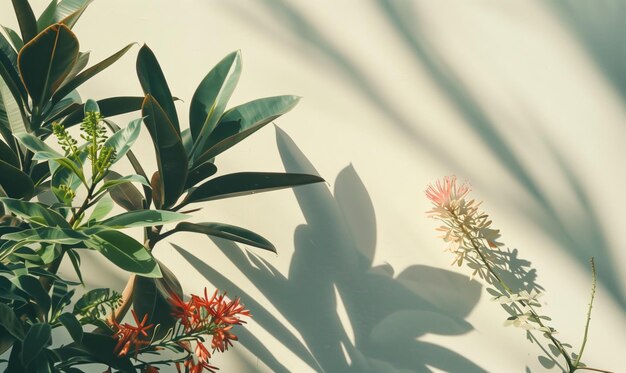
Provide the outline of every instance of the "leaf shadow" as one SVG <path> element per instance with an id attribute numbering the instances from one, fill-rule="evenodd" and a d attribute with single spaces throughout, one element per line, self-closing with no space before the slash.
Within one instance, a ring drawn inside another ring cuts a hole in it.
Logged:
<path id="1" fill-rule="evenodd" d="M 447 371 L 486 372 L 481 367 L 455 351 L 419 339 L 427 334 L 458 336 L 474 330 L 465 319 L 480 299 L 481 285 L 460 274 L 423 265 L 412 265 L 395 275 L 389 265 L 373 266 L 376 251 L 376 220 L 373 206 L 365 187 L 352 166 L 347 166 L 337 177 L 333 195 L 326 185 L 311 185 L 293 189 L 307 223 L 297 227 L 294 233 L 294 251 L 287 276 L 283 276 L 270 262 L 228 241 L 213 239 L 217 246 L 258 289 L 300 335 L 303 343 L 258 302 L 247 296 L 245 292 L 209 264 L 204 263 L 191 253 L 179 247 L 174 247 L 191 265 L 216 286 L 242 297 L 259 324 L 316 372 L 430 372 L 432 367 Z M 301 152 L 282 130 L 277 129 L 277 141 L 286 171 L 317 173 Z M 274 371 L 285 370 L 258 340 L 252 341 L 242 335 L 241 342 Z M 347 318 L 342 320 L 343 309 Z"/>

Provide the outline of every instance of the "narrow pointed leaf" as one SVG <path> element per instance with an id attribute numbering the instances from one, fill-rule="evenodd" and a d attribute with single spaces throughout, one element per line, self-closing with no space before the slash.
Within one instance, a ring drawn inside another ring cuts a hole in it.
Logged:
<path id="1" fill-rule="evenodd" d="M 177 134 L 180 138 L 180 128 L 177 114 L 172 96 L 160 66 L 153 52 L 145 44 L 140 50 L 138 54 L 136 67 L 138 77 L 144 93 L 153 97 L 162 109 L 165 114 L 168 118 Z"/>
<path id="2" fill-rule="evenodd" d="M 118 115 L 140 110 L 144 99 L 144 97 L 113 97 L 97 101 L 101 113 L 105 118 L 109 118 Z M 84 109 L 82 105 L 64 118 L 62 122 L 68 128 L 76 124 L 81 123 L 84 117 Z"/>
<path id="3" fill-rule="evenodd" d="M 325 181 L 318 176 L 305 174 L 285 173 L 243 172 L 221 176 L 208 181 L 198 187 L 189 194 L 185 200 L 185 203 L 190 203 L 228 198 L 275 190 L 319 182 Z"/>
<path id="4" fill-rule="evenodd" d="M 37 358 L 42 351 L 44 347 L 48 345 L 51 339 L 51 328 L 50 324 L 44 323 L 38 323 L 31 326 L 23 342 L 22 354 L 21 354 L 23 366 L 27 366 L 32 361 Z"/>
<path id="5" fill-rule="evenodd" d="M 58 119 L 63 117 L 72 112 L 78 108 L 81 107 L 82 101 L 80 96 L 76 90 L 74 90 L 68 95 L 60 101 L 53 106 L 46 114 L 45 123 L 50 124 Z"/>
<path id="6" fill-rule="evenodd" d="M 10 84 L 10 80 L 5 80 L 3 76 L 0 76 L 0 101 L 2 101 L 2 105 L 4 113 L 11 132 L 13 135 L 25 133 L 29 130 L 28 122 L 24 120 L 24 115 L 23 108 L 21 105 L 19 89 L 14 85 Z M 0 66 L 0 75 L 3 69 L 3 66 Z"/>
<path id="7" fill-rule="evenodd" d="M 13 278 L 11 281 L 17 286 L 32 297 L 35 301 L 40 310 L 46 315 L 51 306 L 51 300 L 47 291 L 43 287 L 38 278 L 31 276 L 27 275 L 23 275 Z"/>
<path id="8" fill-rule="evenodd" d="M 161 225 L 186 219 L 190 216 L 181 213 L 159 210 L 140 210 L 138 211 L 132 211 L 123 213 L 100 222 L 99 225 L 105 226 L 114 229 L 118 229 L 134 227 L 144 227 Z"/>
<path id="9" fill-rule="evenodd" d="M 90 51 L 86 52 L 79 52 L 77 59 L 69 73 L 60 88 L 61 89 L 70 81 L 80 73 L 87 65 L 89 61 L 90 55 Z"/>
<path id="10" fill-rule="evenodd" d="M 122 57 L 135 43 L 132 43 L 123 48 L 119 51 L 106 59 L 87 69 L 76 76 L 70 81 L 63 85 L 52 97 L 51 101 L 54 103 L 58 102 L 72 91 L 91 78 L 111 65 Z"/>
<path id="11" fill-rule="evenodd" d="M 20 164 L 18 159 L 16 155 L 10 147 L 4 142 L 0 140 L 0 160 L 1 160 L 13 166 L 14 167 L 19 168 Z"/>
<path id="12" fill-rule="evenodd" d="M 12 308 L 5 304 L 0 301 L 0 327 L 2 327 L 10 334 L 14 337 L 21 341 L 24 340 L 25 333 L 22 327 L 22 323 L 15 314 Z"/>
<path id="13" fill-rule="evenodd" d="M 57 22 L 67 25 L 70 29 L 73 28 L 76 23 L 82 15 L 88 6 L 93 0 L 62 0 L 57 9 L 57 14 L 55 15 L 55 19 L 60 18 Z"/>
<path id="14" fill-rule="evenodd" d="M 15 49 L 15 50 L 19 52 L 23 47 L 24 43 L 20 36 L 12 29 L 8 27 L 2 26 L 0 26 L 8 36 L 11 43 Z"/>
<path id="15" fill-rule="evenodd" d="M 191 188 L 200 182 L 217 173 L 217 167 L 211 162 L 208 161 L 204 163 L 197 166 L 190 170 L 187 178 L 187 182 L 185 186 L 185 189 Z"/>
<path id="16" fill-rule="evenodd" d="M 111 230 L 96 233 L 91 240 L 85 242 L 88 247 L 98 251 L 113 263 L 122 269 L 148 277 L 161 277 L 161 272 L 155 259 L 145 247 L 134 239 L 120 232 Z"/>
<path id="17" fill-rule="evenodd" d="M 133 145 L 139 135 L 141 128 L 142 118 L 139 118 L 132 121 L 123 129 L 116 131 L 104 144 L 104 146 L 112 147 L 115 151 L 116 157 L 115 155 L 114 163 L 123 158 Z"/>
<path id="18" fill-rule="evenodd" d="M 34 185 L 30 177 L 19 169 L 10 164 L 0 160 L 0 184 L 8 196 L 14 198 L 21 198 L 30 199 L 34 192 Z"/>
<path id="19" fill-rule="evenodd" d="M 3 240 L 19 241 L 40 242 L 55 243 L 72 245 L 89 239 L 89 237 L 72 229 L 53 227 L 41 227 L 28 229 L 17 232 L 5 234 L 2 237 Z"/>
<path id="20" fill-rule="evenodd" d="M 56 226 L 63 228 L 71 229 L 71 227 L 67 221 L 58 213 L 39 203 L 33 202 L 28 202 L 5 197 L 0 199 L 0 202 L 4 203 L 6 209 L 10 211 L 23 220 L 40 225 L 52 227 Z"/>
<path id="21" fill-rule="evenodd" d="M 17 54 L 8 41 L 1 33 L 0 35 L 0 64 L 3 68 L 0 73 L 4 80 L 9 82 L 10 86 L 19 91 L 22 101 L 26 101 L 27 95 L 26 91 L 22 83 L 18 73 L 17 60 Z"/>
<path id="22" fill-rule="evenodd" d="M 142 114 L 145 118 L 144 122 L 152 138 L 157 156 L 157 163 L 160 176 L 160 183 L 162 191 L 162 206 L 167 207 L 172 206 L 178 199 L 183 192 L 186 180 L 188 168 L 188 162 L 186 153 L 179 134 L 176 130 L 166 114 L 159 104 L 152 96 L 148 95 L 145 99 L 142 108 Z M 157 208 L 162 207 L 157 204 Z"/>
<path id="23" fill-rule="evenodd" d="M 65 327 L 68 331 L 73 340 L 77 343 L 82 343 L 83 331 L 82 326 L 75 316 L 70 313 L 64 313 L 59 316 L 59 320 Z"/>
<path id="24" fill-rule="evenodd" d="M 44 104 L 59 87 L 70 72 L 78 56 L 79 48 L 78 40 L 71 30 L 66 25 L 55 24 L 44 30 L 22 48 L 18 56 L 18 66 L 24 84 L 36 107 L 42 108 Z"/>
<path id="25" fill-rule="evenodd" d="M 190 106 L 190 128 L 192 137 L 198 150 L 204 149 L 204 144 L 214 128 L 223 113 L 230 98 L 238 82 L 241 72 L 241 55 L 239 51 L 231 53 L 221 60 L 205 77 L 197 88 L 192 99 Z"/>
<path id="26" fill-rule="evenodd" d="M 149 180 L 141 164 L 132 151 L 128 150 L 126 153 L 126 157 L 137 174 L 143 176 L 147 180 Z M 105 119 L 104 122 L 111 130 L 116 133 L 120 131 L 120 127 L 113 122 L 109 120 Z M 148 186 L 143 185 L 143 188 L 145 200 L 147 201 L 151 201 L 152 195 L 152 189 Z M 144 208 L 150 208 L 150 203 L 148 202 Z"/>
<path id="27" fill-rule="evenodd" d="M 223 152 L 249 136 L 280 116 L 286 113 L 296 106 L 300 99 L 298 96 L 287 95 L 283 96 L 269 97 L 255 100 L 228 110 L 222 117 L 214 130 L 210 135 L 204 147 L 205 151 L 198 157 L 197 162 L 202 162 L 212 158 Z"/>
<path id="28" fill-rule="evenodd" d="M 122 183 L 124 184 L 119 184 L 111 188 L 109 192 L 112 199 L 121 207 L 129 211 L 139 210 L 144 208 L 144 197 L 135 186 L 129 183 Z M 109 173 L 105 179 L 107 181 L 121 178 L 122 176 L 110 170 Z"/>
<path id="29" fill-rule="evenodd" d="M 105 181 L 103 185 L 100 187 L 96 193 L 96 195 L 102 192 L 121 184 L 135 182 L 141 183 L 143 185 L 149 186 L 148 182 L 143 176 L 137 175 L 128 175 L 119 178 Z"/>
<path id="30" fill-rule="evenodd" d="M 104 196 L 96 205 L 93 210 L 88 220 L 91 221 L 99 221 L 103 219 L 112 211 L 114 204 L 112 198 L 109 196 Z"/>
<path id="31" fill-rule="evenodd" d="M 27 0 L 12 0 L 13 5 L 14 9 L 19 25 L 23 41 L 27 43 L 37 35 L 37 22 L 33 12 Z"/>
<path id="32" fill-rule="evenodd" d="M 38 31 L 42 31 L 49 26 L 54 23 L 55 12 L 57 11 L 58 0 L 52 0 L 46 8 L 41 14 L 37 20 L 37 27 Z"/>
<path id="33" fill-rule="evenodd" d="M 204 234 L 229 240 L 260 248 L 274 252 L 276 252 L 276 248 L 265 238 L 249 230 L 236 226 L 220 223 L 197 223 L 181 222 L 173 229 L 178 232 L 192 232 Z"/>

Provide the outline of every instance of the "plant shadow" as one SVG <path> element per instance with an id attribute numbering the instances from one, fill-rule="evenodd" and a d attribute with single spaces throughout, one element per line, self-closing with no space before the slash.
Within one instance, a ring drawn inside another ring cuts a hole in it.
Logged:
<path id="1" fill-rule="evenodd" d="M 481 367 L 454 351 L 419 339 L 427 334 L 454 336 L 470 332 L 474 329 L 465 319 L 478 302 L 482 285 L 460 274 L 423 265 L 411 265 L 395 276 L 390 266 L 372 266 L 376 250 L 376 219 L 369 195 L 353 167 L 349 165 L 337 175 L 333 196 L 325 184 L 295 188 L 294 192 L 307 223 L 298 226 L 294 234 L 295 249 L 287 276 L 282 275 L 271 263 L 229 241 L 213 239 L 217 246 L 260 291 L 301 335 L 303 343 L 267 310 L 209 264 L 204 263 L 191 253 L 175 245 L 175 249 L 198 271 L 219 288 L 244 298 L 256 321 L 316 372 L 431 372 L 431 367 L 447 371 L 486 372 Z M 309 162 L 286 134 L 277 128 L 277 139 L 280 153 L 287 171 L 316 173 Z M 241 342 L 271 369 L 278 372 L 288 371 L 258 339 L 248 333 L 241 336 Z M 348 320 L 342 322 L 342 308 Z"/>
<path id="2" fill-rule="evenodd" d="M 560 167 L 570 191 L 576 198 L 571 201 L 578 211 L 573 213 L 570 208 L 558 207 L 546 192 L 547 182 L 534 176 L 533 166 L 526 164 L 523 157 L 514 150 L 498 124 L 490 117 L 487 105 L 476 96 L 472 87 L 452 65 L 428 37 L 418 4 L 407 0 L 373 0 L 374 4 L 415 62 L 415 66 L 424 69 L 443 94 L 451 108 L 478 137 L 483 145 L 532 199 L 532 203 L 522 202 L 517 198 L 507 198 L 508 203 L 524 215 L 528 223 L 547 233 L 561 249 L 575 260 L 582 269 L 587 270 L 589 257 L 594 256 L 599 267 L 598 281 L 608 289 L 614 301 L 626 311 L 626 298 L 625 287 L 619 277 L 619 267 L 614 259 L 613 250 L 605 235 L 599 213 L 593 206 L 593 195 L 585 187 L 583 181 L 564 160 L 564 156 L 551 147 L 546 149 Z M 389 124 L 415 142 L 416 146 L 434 155 L 446 168 L 470 178 L 480 188 L 483 170 L 468 169 L 435 141 L 424 126 L 416 125 L 414 118 L 409 118 L 389 100 L 383 92 L 375 88 L 374 79 L 356 63 L 317 26 L 313 18 L 285 0 L 262 0 L 261 4 L 266 7 L 285 32 L 268 29 L 243 7 L 234 5 L 238 15 L 271 35 L 272 39 L 289 42 L 284 35 L 296 36 L 298 43 L 289 47 L 306 46 L 305 53 L 310 57 L 317 53 L 333 65 L 350 86 L 370 104 L 387 117 Z M 583 1 L 563 2 L 551 1 L 546 5 L 552 8 L 583 42 L 601 70 L 609 76 L 624 97 L 626 90 L 626 76 L 621 68 L 626 53 L 607 41 L 607 33 L 615 33 L 615 28 L 622 27 L 626 7 L 617 1 L 607 1 L 612 7 L 598 7 Z M 608 26 L 597 22 L 598 14 L 610 15 Z"/>

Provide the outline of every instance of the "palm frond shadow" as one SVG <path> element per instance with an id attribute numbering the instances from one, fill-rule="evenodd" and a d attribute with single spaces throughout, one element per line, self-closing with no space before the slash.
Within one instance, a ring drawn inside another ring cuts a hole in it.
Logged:
<path id="1" fill-rule="evenodd" d="M 427 38 L 426 34 L 421 28 L 420 15 L 414 3 L 406 0 L 375 0 L 376 5 L 413 57 L 417 66 L 426 70 L 456 111 L 481 139 L 484 145 L 531 197 L 534 203 L 530 204 L 513 200 L 516 209 L 526 216 L 526 220 L 540 229 L 546 231 L 562 250 L 575 259 L 582 269 L 586 270 L 590 256 L 594 256 L 602 269 L 597 280 L 606 287 L 615 301 L 626 311 L 626 295 L 624 287 L 620 281 L 610 245 L 602 231 L 602 223 L 591 207 L 589 192 L 584 189 L 581 180 L 562 162 L 563 157 L 554 152 L 554 160 L 560 164 L 580 207 L 586 213 L 573 220 L 569 212 L 555 207 L 544 191 L 546 186 L 534 177 L 531 169 L 512 148 L 472 91 Z M 297 37 L 310 50 L 320 54 L 333 64 L 355 90 L 389 119 L 389 123 L 412 139 L 421 148 L 435 155 L 442 164 L 458 173 L 473 179 L 475 185 L 480 186 L 481 175 L 465 168 L 446 151 L 429 139 L 428 133 L 415 127 L 414 119 L 409 119 L 389 101 L 385 95 L 376 89 L 369 76 L 323 34 L 310 18 L 297 8 L 283 0 L 264 0 L 261 2 L 290 34 Z M 578 27 L 577 31 L 586 35 L 589 40 L 598 40 L 581 19 L 579 9 L 588 9 L 580 1 L 572 5 L 553 6 Z M 604 62 L 608 50 L 603 43 L 596 43 L 589 47 Z M 238 14 L 255 24 L 254 16 L 238 8 Z M 616 67 L 615 64 L 603 69 L 613 74 Z M 620 19 L 626 12 L 619 7 L 616 17 Z M 279 40 L 285 39 L 277 33 L 273 37 Z M 619 79 L 620 89 L 626 86 Z"/>

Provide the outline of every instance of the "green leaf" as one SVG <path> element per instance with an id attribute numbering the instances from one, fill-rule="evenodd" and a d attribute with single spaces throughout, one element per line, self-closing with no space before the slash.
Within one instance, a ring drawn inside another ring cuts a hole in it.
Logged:
<path id="1" fill-rule="evenodd" d="M 58 152 L 46 144 L 41 140 L 37 137 L 28 133 L 14 134 L 15 136 L 21 144 L 34 153 L 35 153 L 34 158 L 36 160 L 42 160 L 57 159 L 64 158 L 64 155 Z"/>
<path id="2" fill-rule="evenodd" d="M 23 342 L 23 347 L 21 356 L 23 365 L 27 365 L 36 358 L 37 358 L 45 346 L 49 344 L 51 340 L 51 326 L 46 323 L 38 323 L 31 326 Z"/>
<path id="3" fill-rule="evenodd" d="M 72 91 L 72 92 L 53 106 L 46 114 L 45 122 L 49 124 L 56 121 L 72 112 L 81 106 L 82 100 L 80 96 L 77 91 Z"/>
<path id="4" fill-rule="evenodd" d="M 135 43 L 131 43 L 113 55 L 89 68 L 78 75 L 70 81 L 66 83 L 52 96 L 51 101 L 54 103 L 58 102 L 72 91 L 94 76 L 108 67 L 121 58 Z"/>
<path id="5" fill-rule="evenodd" d="M 94 208 L 92 213 L 88 220 L 89 221 L 99 221 L 106 217 L 113 209 L 113 201 L 111 197 L 107 195 L 100 199 Z"/>
<path id="6" fill-rule="evenodd" d="M 104 144 L 104 146 L 112 147 L 116 152 L 114 163 L 123 158 L 133 145 L 139 135 L 143 118 L 139 118 L 130 122 L 127 127 L 114 133 Z"/>
<path id="7" fill-rule="evenodd" d="M 141 164 L 131 150 L 126 151 L 126 156 L 136 173 L 142 176 L 148 180 L 147 176 Z M 121 131 L 120 127 L 113 122 L 109 120 L 105 119 L 104 122 L 109 128 L 109 129 L 115 133 Z M 152 191 L 150 186 L 143 186 L 145 200 L 151 201 Z M 148 202 L 144 208 L 149 208 L 149 202 Z"/>
<path id="8" fill-rule="evenodd" d="M 66 283 L 61 280 L 55 280 L 52 288 L 51 305 L 51 320 L 56 320 L 65 307 L 71 303 L 71 298 L 75 291 L 68 291 L 68 287 Z"/>
<path id="9" fill-rule="evenodd" d="M 60 214 L 55 211 L 50 209 L 46 206 L 39 203 L 32 202 L 28 202 L 10 198 L 0 198 L 0 202 L 4 203 L 6 209 L 10 211 L 23 220 L 40 225 L 52 227 L 56 226 L 63 228 L 72 229 L 69 224 Z"/>
<path id="10" fill-rule="evenodd" d="M 300 98 L 296 96 L 286 95 L 284 96 L 269 97 L 255 100 L 233 108 L 226 112 L 219 121 L 215 129 L 210 135 L 203 149 L 207 149 L 197 159 L 198 162 L 203 162 L 212 158 L 223 152 L 249 136 L 277 118 L 291 110 L 299 102 Z"/>
<path id="11" fill-rule="evenodd" d="M 25 334 L 21 322 L 15 314 L 12 308 L 5 304 L 0 301 L 0 326 L 4 328 L 7 332 L 22 342 L 25 338 Z"/>
<path id="12" fill-rule="evenodd" d="M 34 192 L 34 185 L 30 177 L 19 169 L 1 160 L 0 161 L 0 185 L 9 197 L 30 199 Z"/>
<path id="13" fill-rule="evenodd" d="M 87 65 L 89 61 L 90 55 L 90 51 L 86 52 L 79 52 L 79 54 L 76 61 L 72 67 L 69 74 L 68 74 L 60 88 L 61 89 L 69 82 L 81 72 Z"/>
<path id="14" fill-rule="evenodd" d="M 71 249 L 66 251 L 67 254 L 70 259 L 70 260 L 79 280 L 81 284 L 84 284 L 84 282 L 80 268 L 80 263 L 81 263 L 79 254 L 74 250 L 71 250 Z"/>
<path id="15" fill-rule="evenodd" d="M 12 0 L 13 5 L 15 13 L 17 18 L 24 43 L 27 43 L 36 36 L 38 32 L 37 27 L 37 22 L 33 12 L 27 0 Z"/>
<path id="16" fill-rule="evenodd" d="M 3 57 L 8 62 L 8 66 L 12 67 L 19 81 L 19 75 L 17 75 L 17 53 L 8 40 L 3 36 L 5 35 L 0 34 L 0 53 Z M 3 63 L 6 61 L 2 61 Z"/>
<path id="17" fill-rule="evenodd" d="M 275 190 L 319 182 L 325 181 L 318 176 L 305 174 L 285 173 L 243 172 L 221 176 L 210 180 L 190 192 L 185 199 L 184 204 L 204 201 L 208 201 L 245 195 Z"/>
<path id="18" fill-rule="evenodd" d="M 154 258 L 145 247 L 134 239 L 120 232 L 110 230 L 100 232 L 94 235 L 91 240 L 85 242 L 87 246 L 100 252 L 108 259 L 122 269 L 149 277 L 161 277 L 161 272 L 157 263 Z"/>
<path id="19" fill-rule="evenodd" d="M 5 113 L 6 120 L 11 131 L 14 135 L 25 133 L 29 130 L 28 123 L 24 118 L 24 113 L 20 101 L 19 90 L 7 82 L 4 78 L 0 77 L 0 97 L 1 105 Z M 0 64 L 0 70 L 4 69 Z"/>
<path id="20" fill-rule="evenodd" d="M 181 222 L 173 229 L 178 232 L 194 232 L 204 234 L 229 240 L 264 249 L 276 253 L 276 248 L 268 240 L 253 232 L 243 228 L 231 225 L 220 223 L 197 223 Z"/>
<path id="21" fill-rule="evenodd" d="M 183 295 L 182 287 L 174 274 L 165 266 L 161 263 L 159 263 L 163 276 L 162 278 L 149 278 L 141 276 L 137 276 L 135 280 L 135 290 L 133 293 L 133 307 L 139 319 L 148 314 L 147 324 L 160 325 L 154 338 L 158 339 L 164 337 L 170 328 L 174 327 L 176 322 L 176 318 L 172 316 L 173 310 L 172 304 L 169 300 L 173 294 L 182 299 Z"/>
<path id="22" fill-rule="evenodd" d="M 57 10 L 58 0 L 52 0 L 46 8 L 41 14 L 37 20 L 37 28 L 39 32 L 43 30 L 52 24 L 55 23 L 54 18 L 56 10 Z"/>
<path id="23" fill-rule="evenodd" d="M 96 193 L 96 195 L 102 192 L 121 184 L 133 182 L 137 182 L 142 184 L 148 186 L 150 185 L 146 179 L 142 176 L 138 175 L 126 175 L 128 176 L 121 177 L 117 179 L 114 179 L 106 181 L 104 183 L 99 189 Z"/>
<path id="24" fill-rule="evenodd" d="M 0 36 L 0 64 L 3 65 L 4 69 L 0 74 L 5 80 L 10 81 L 10 84 L 19 90 L 22 101 L 26 101 L 27 95 L 18 73 L 17 62 L 17 54 L 8 41 L 1 33 Z"/>
<path id="25" fill-rule="evenodd" d="M 69 229 L 65 229 L 57 227 L 40 227 L 36 228 L 26 229 L 21 231 L 7 234 L 4 234 L 1 238 L 5 240 L 18 241 L 41 242 L 64 244 L 73 245 L 89 239 L 89 237 L 79 232 Z"/>
<path id="26" fill-rule="evenodd" d="M 55 16 L 55 21 L 66 25 L 71 29 L 76 23 L 88 6 L 93 0 L 62 0 L 59 4 L 56 11 Z"/>
<path id="27" fill-rule="evenodd" d="M 180 213 L 160 210 L 139 210 L 137 211 L 130 211 L 112 217 L 99 223 L 99 225 L 106 226 L 114 229 L 118 229 L 134 227 L 144 227 L 160 225 L 177 221 L 183 220 L 189 217 L 188 215 Z"/>
<path id="28" fill-rule="evenodd" d="M 144 209 L 144 196 L 139 192 L 135 186 L 129 183 L 123 183 L 115 186 L 110 189 L 109 193 L 112 199 L 120 206 L 129 211 Z M 115 180 L 123 177 L 113 171 L 109 171 L 108 175 L 105 178 L 106 181 Z"/>
<path id="29" fill-rule="evenodd" d="M 217 167 L 211 162 L 208 161 L 204 163 L 197 166 L 190 170 L 188 175 L 186 184 L 184 189 L 187 189 L 191 187 L 213 175 L 217 172 Z"/>
<path id="30" fill-rule="evenodd" d="M 82 343 L 83 331 L 82 326 L 75 316 L 71 313 L 64 313 L 59 316 L 59 321 L 65 326 L 73 340 L 77 343 Z"/>
<path id="31" fill-rule="evenodd" d="M 207 74 L 198 87 L 195 92 L 190 105 L 190 128 L 192 137 L 195 143 L 194 148 L 198 151 L 204 150 L 204 144 L 222 115 L 231 96 L 238 82 L 241 71 L 241 55 L 239 51 L 231 53 L 224 58 Z"/>
<path id="32" fill-rule="evenodd" d="M 173 99 L 169 88 L 160 66 L 154 54 L 148 46 L 144 44 L 138 53 L 136 67 L 139 80 L 145 95 L 151 95 L 160 107 L 171 124 L 178 137 L 180 137 L 180 128 L 177 114 Z"/>
<path id="33" fill-rule="evenodd" d="M 183 192 L 186 180 L 188 168 L 188 160 L 179 133 L 157 101 L 151 96 L 147 94 L 142 107 L 142 114 L 145 118 L 144 122 L 150 134 L 154 144 L 157 157 L 158 170 L 160 175 L 161 197 L 161 203 L 155 207 L 159 208 L 172 206 L 178 199 Z"/>
<path id="34" fill-rule="evenodd" d="M 103 117 L 108 118 L 118 115 L 136 111 L 141 109 L 144 97 L 114 97 L 110 98 L 104 99 L 96 101 Z M 73 112 L 63 119 L 62 123 L 68 128 L 76 124 L 81 123 L 84 117 L 84 107 L 80 106 Z"/>
<path id="35" fill-rule="evenodd" d="M 0 140 L 0 160 L 1 160 L 9 164 L 14 167 L 19 168 L 20 164 L 16 154 L 13 151 L 7 144 Z"/>
<path id="36" fill-rule="evenodd" d="M 78 40 L 71 30 L 64 25 L 56 24 L 49 27 L 24 46 L 18 55 L 18 66 L 24 84 L 34 103 L 34 107 L 43 108 L 44 104 L 59 87 L 70 72 L 78 56 L 79 48 Z"/>
<path id="37" fill-rule="evenodd" d="M 37 305 L 44 315 L 47 314 L 50 309 L 51 305 L 51 301 L 50 297 L 47 292 L 43 287 L 38 278 L 32 276 L 26 275 L 21 275 L 10 280 L 22 290 L 28 294 L 35 301 Z"/>
<path id="38" fill-rule="evenodd" d="M 23 48 L 24 43 L 19 35 L 12 29 L 8 27 L 2 26 L 0 26 L 8 36 L 11 43 L 17 52 Z"/>

